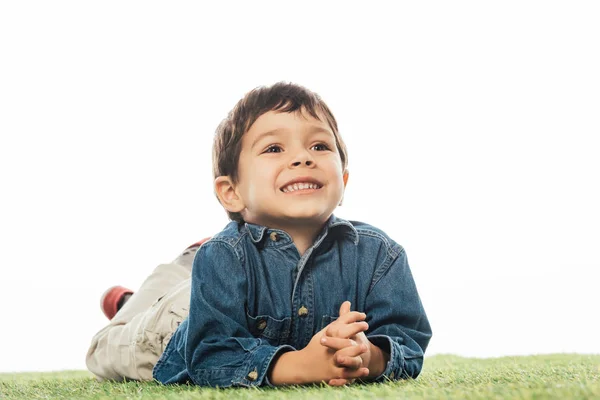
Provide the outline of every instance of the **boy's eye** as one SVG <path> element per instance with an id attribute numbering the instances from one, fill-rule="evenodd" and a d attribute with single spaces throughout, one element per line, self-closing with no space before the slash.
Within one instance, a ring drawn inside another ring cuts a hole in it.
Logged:
<path id="1" fill-rule="evenodd" d="M 282 151 L 281 147 L 277 145 L 270 145 L 265 151 L 265 153 L 278 153 Z"/>
<path id="2" fill-rule="evenodd" d="M 322 151 L 329 150 L 329 148 L 326 144 L 320 143 L 315 145 L 314 144 L 313 149 L 314 149 L 318 151 Z"/>

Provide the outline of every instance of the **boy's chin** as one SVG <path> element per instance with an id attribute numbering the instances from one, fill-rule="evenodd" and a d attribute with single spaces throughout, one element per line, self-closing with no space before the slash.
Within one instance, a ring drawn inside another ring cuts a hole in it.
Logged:
<path id="1" fill-rule="evenodd" d="M 328 219 L 331 214 L 326 212 L 323 210 L 288 210 L 284 213 L 283 218 L 286 222 L 290 223 L 301 224 L 310 224 L 321 223 Z"/>

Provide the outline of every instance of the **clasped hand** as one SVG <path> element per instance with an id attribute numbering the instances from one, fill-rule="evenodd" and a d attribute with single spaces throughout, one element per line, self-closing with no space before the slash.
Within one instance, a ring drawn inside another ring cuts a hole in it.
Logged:
<path id="1" fill-rule="evenodd" d="M 349 301 L 344 301 L 340 307 L 339 317 L 315 335 L 304 350 L 307 354 L 308 358 L 318 362 L 313 365 L 313 372 L 322 378 L 317 380 L 323 380 L 332 386 L 341 386 L 353 382 L 357 378 L 363 378 L 369 376 L 369 365 L 371 358 L 370 342 L 364 333 L 368 328 L 368 324 L 364 321 L 366 317 L 365 313 L 350 310 L 351 305 Z M 322 357 L 326 358 L 322 363 L 318 361 Z"/>

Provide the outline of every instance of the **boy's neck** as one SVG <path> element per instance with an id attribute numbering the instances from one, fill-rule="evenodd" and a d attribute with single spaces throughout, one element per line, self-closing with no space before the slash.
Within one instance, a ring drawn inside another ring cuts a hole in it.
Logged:
<path id="1" fill-rule="evenodd" d="M 283 230 L 289 234 L 297 249 L 301 257 L 303 256 L 307 249 L 311 247 L 315 241 L 318 235 L 322 231 L 322 226 L 308 226 L 306 227 L 289 227 Z"/>

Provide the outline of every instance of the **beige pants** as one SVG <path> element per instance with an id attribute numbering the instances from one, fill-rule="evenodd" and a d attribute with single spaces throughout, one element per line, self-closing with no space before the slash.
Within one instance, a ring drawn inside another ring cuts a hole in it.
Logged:
<path id="1" fill-rule="evenodd" d="M 177 327 L 187 316 L 189 311 L 191 266 L 198 247 L 196 246 L 187 249 L 171 263 L 159 265 L 124 305 L 106 327 L 101 330 L 94 336 L 86 357 L 87 368 L 100 379 L 124 380 L 124 378 L 138 380 L 152 380 L 152 370 Z"/>

